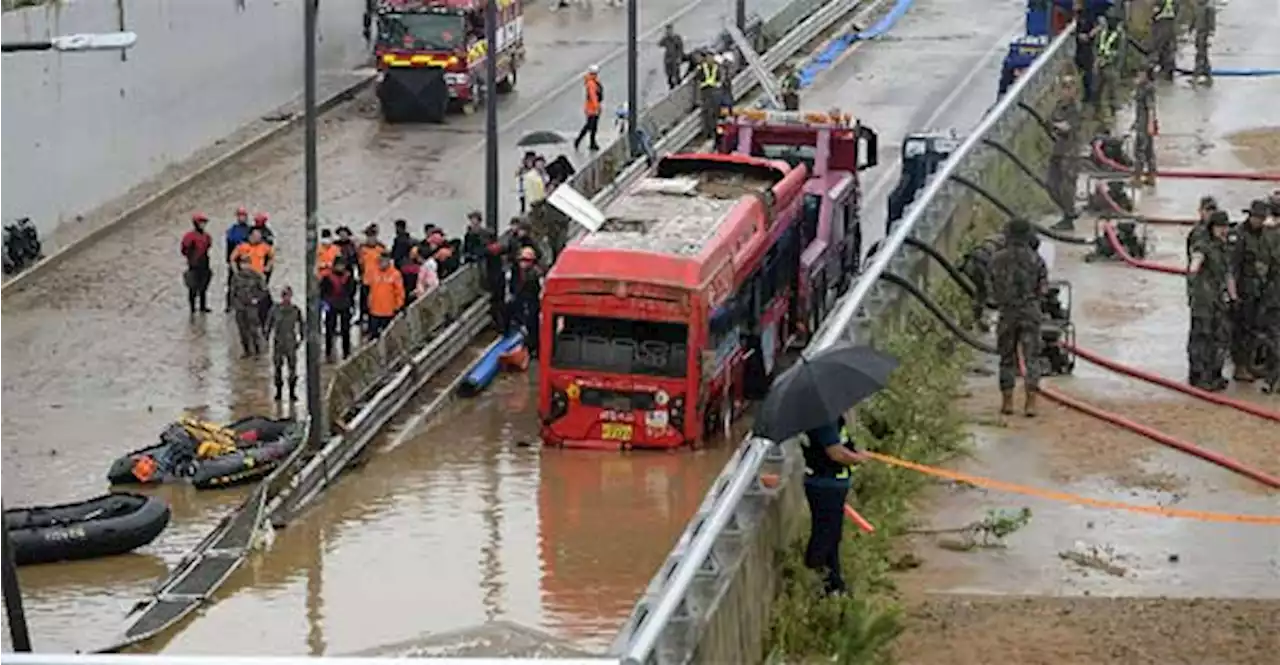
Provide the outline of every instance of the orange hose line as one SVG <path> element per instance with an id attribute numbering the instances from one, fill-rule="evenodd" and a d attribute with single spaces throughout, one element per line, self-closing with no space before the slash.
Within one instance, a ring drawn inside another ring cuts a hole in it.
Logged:
<path id="1" fill-rule="evenodd" d="M 1260 515 L 1238 514 L 1170 508 L 1160 506 L 1133 504 L 1113 500 L 1099 499 L 1053 490 L 1048 490 L 920 464 L 875 452 L 863 452 L 866 456 L 877 461 L 932 476 L 999 491 L 1036 497 L 1066 503 L 1145 514 L 1202 521 L 1265 525 L 1280 525 L 1280 515 Z"/>
<path id="2" fill-rule="evenodd" d="M 847 502 L 844 507 L 844 513 L 847 519 L 854 523 L 860 530 L 866 533 L 874 533 L 876 528 L 850 505 Z M 778 485 L 779 480 L 777 474 L 760 474 L 761 483 L 767 487 L 772 488 Z"/>

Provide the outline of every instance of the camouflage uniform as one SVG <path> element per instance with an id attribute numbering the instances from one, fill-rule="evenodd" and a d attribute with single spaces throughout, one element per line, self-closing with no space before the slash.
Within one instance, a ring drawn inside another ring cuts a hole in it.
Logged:
<path id="1" fill-rule="evenodd" d="M 1054 199 L 1067 216 L 1074 215 L 1076 186 L 1078 175 L 1078 164 L 1071 154 L 1076 146 L 1081 119 L 1081 107 L 1077 95 L 1072 92 L 1058 102 L 1051 117 L 1051 123 L 1054 129 L 1054 143 L 1049 163 L 1047 178 Z"/>
<path id="2" fill-rule="evenodd" d="M 287 305 L 282 302 L 276 304 L 271 310 L 268 321 L 268 327 L 272 336 L 272 356 L 274 372 L 275 398 L 280 401 L 282 394 L 284 369 L 287 369 L 290 400 L 296 399 L 297 369 L 297 353 L 303 330 L 303 314 L 299 307 L 291 302 Z"/>
<path id="3" fill-rule="evenodd" d="M 258 306 L 260 300 L 269 296 L 264 276 L 246 267 L 240 266 L 235 269 L 230 280 L 230 300 L 244 354 L 247 356 L 260 354 L 262 345 L 260 316 Z"/>
<path id="4" fill-rule="evenodd" d="M 1280 387 L 1280 227 L 1273 226 L 1266 229 L 1263 234 L 1269 241 L 1271 263 L 1268 280 L 1264 288 L 1262 301 L 1259 340 L 1268 347 L 1267 361 L 1262 370 L 1262 376 L 1270 392 L 1275 393 Z"/>
<path id="5" fill-rule="evenodd" d="M 976 323 L 982 322 L 986 307 L 991 298 L 991 263 L 993 256 L 1006 247 L 1006 239 L 1004 233 L 997 233 L 989 236 L 979 243 L 965 255 L 960 268 L 963 273 L 967 276 L 974 287 L 973 315 Z"/>
<path id="6" fill-rule="evenodd" d="M 1206 227 L 1205 236 L 1198 240 L 1191 249 L 1192 262 L 1200 261 L 1198 272 L 1188 274 L 1188 295 L 1190 311 L 1190 325 L 1187 344 L 1189 383 L 1197 387 L 1216 390 L 1225 386 L 1222 371 L 1230 338 L 1227 287 L 1231 271 L 1229 249 L 1226 242 L 1211 235 Z"/>
<path id="7" fill-rule="evenodd" d="M 790 70 L 783 78 L 781 84 L 781 95 L 785 110 L 792 111 L 799 110 L 800 102 L 799 92 L 800 88 L 800 78 L 794 70 Z"/>
<path id="8" fill-rule="evenodd" d="M 1136 86 L 1134 94 L 1134 119 L 1132 128 L 1135 133 L 1135 149 L 1133 174 L 1135 178 L 1150 183 L 1154 178 L 1156 172 L 1153 127 L 1155 120 L 1155 85 L 1148 79 L 1142 81 Z"/>
<path id="9" fill-rule="evenodd" d="M 1027 415 L 1034 415 L 1035 393 L 1039 385 L 1042 308 L 1041 300 L 1047 289 L 1047 268 L 1043 260 L 1031 246 L 1032 235 L 1030 231 L 1015 232 L 1011 229 L 1008 246 L 996 253 L 991 263 L 992 293 L 1000 315 L 997 327 L 997 348 L 1000 356 L 999 369 L 999 385 L 1004 401 L 1001 411 L 1008 413 L 1012 411 L 1012 395 L 1018 372 L 1020 351 L 1026 368 L 1025 386 L 1027 399 L 1026 406 Z"/>
<path id="10" fill-rule="evenodd" d="M 1216 30 L 1216 15 L 1215 0 L 1196 0 L 1192 22 L 1192 28 L 1194 37 L 1195 57 L 1193 76 L 1201 77 L 1206 81 L 1210 81 L 1212 77 L 1208 51 L 1210 46 L 1210 40 Z"/>
<path id="11" fill-rule="evenodd" d="M 1241 225 L 1233 259 L 1233 268 L 1239 300 L 1234 317 L 1235 328 L 1232 343 L 1231 354 L 1237 380 L 1248 380 L 1252 378 L 1253 361 L 1259 344 L 1267 335 L 1264 316 L 1268 301 L 1275 298 L 1267 293 L 1267 288 L 1275 278 L 1274 272 L 1280 269 L 1280 256 L 1274 255 L 1280 245 L 1271 241 L 1272 235 L 1277 231 L 1260 226 L 1255 228 L 1251 221 Z"/>

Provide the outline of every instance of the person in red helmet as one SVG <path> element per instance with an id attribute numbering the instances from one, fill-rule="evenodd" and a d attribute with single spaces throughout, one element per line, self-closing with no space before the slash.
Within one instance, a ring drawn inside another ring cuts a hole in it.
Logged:
<path id="1" fill-rule="evenodd" d="M 253 216 L 254 223 L 253 230 L 260 232 L 262 241 L 274 248 L 274 232 L 268 225 L 269 217 L 266 212 L 258 212 Z M 269 266 L 264 274 L 265 279 L 269 284 L 271 279 L 274 266 L 273 264 Z"/>
<path id="2" fill-rule="evenodd" d="M 187 267 L 184 273 L 184 282 L 187 287 L 190 312 L 194 314 L 198 311 L 205 313 L 211 312 L 207 305 L 207 291 L 212 278 L 212 273 L 209 255 L 213 238 L 204 230 L 209 218 L 203 213 L 198 212 L 193 214 L 191 219 L 193 228 L 182 237 L 180 244 L 180 252 L 186 259 Z"/>

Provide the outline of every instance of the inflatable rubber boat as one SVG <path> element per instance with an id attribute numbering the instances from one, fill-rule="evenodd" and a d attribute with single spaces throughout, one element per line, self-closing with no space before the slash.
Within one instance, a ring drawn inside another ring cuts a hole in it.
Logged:
<path id="1" fill-rule="evenodd" d="M 108 480 L 113 484 L 148 484 L 178 481 L 191 482 L 197 489 L 212 489 L 254 482 L 270 473 L 302 443 L 305 431 L 302 424 L 292 420 L 277 420 L 261 417 L 249 417 L 224 426 L 192 419 L 184 419 L 167 427 L 161 434 L 159 443 L 124 455 L 113 463 L 108 473 Z"/>
<path id="2" fill-rule="evenodd" d="M 102 557 L 126 553 L 150 543 L 166 528 L 170 519 L 170 507 L 160 498 L 128 493 L 113 493 L 81 502 L 50 506 L 4 510 L 3 519 L 11 539 L 16 565 L 23 565 Z"/>

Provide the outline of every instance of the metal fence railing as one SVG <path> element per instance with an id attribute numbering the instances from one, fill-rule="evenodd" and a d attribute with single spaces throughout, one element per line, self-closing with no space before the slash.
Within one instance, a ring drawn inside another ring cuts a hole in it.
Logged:
<path id="1" fill-rule="evenodd" d="M 763 463 L 785 456 L 777 442 L 753 437 L 746 440 L 713 483 L 707 497 L 623 627 L 613 649 L 630 665 L 690 663 L 714 600 L 721 595 L 733 571 L 715 563 L 714 554 L 726 538 L 742 538 L 742 533 L 725 534 L 727 526 L 751 522 L 742 511 L 744 500 L 757 485 Z M 1028 119 L 1018 107 L 1020 101 L 1038 98 L 1053 85 L 1057 69 L 1070 61 L 1075 48 L 1070 27 L 1057 38 L 975 128 L 938 171 L 833 312 L 804 353 L 809 354 L 825 349 L 864 330 L 867 312 L 874 301 L 887 299 L 877 296 L 879 276 L 891 268 L 906 275 L 902 245 L 908 236 L 933 237 L 949 223 L 967 192 L 951 180 L 953 176 L 980 173 L 993 156 L 983 143 L 983 138 L 1009 138 Z"/>

